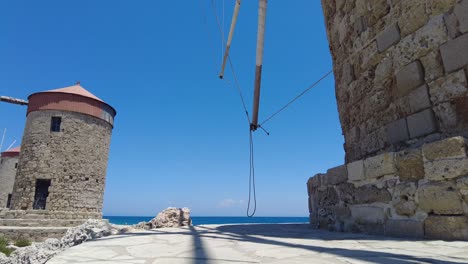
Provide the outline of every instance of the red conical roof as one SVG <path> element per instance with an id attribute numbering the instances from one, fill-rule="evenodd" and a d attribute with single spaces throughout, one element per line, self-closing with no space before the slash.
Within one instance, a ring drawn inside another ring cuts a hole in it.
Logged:
<path id="1" fill-rule="evenodd" d="M 47 92 L 62 93 L 73 94 L 82 96 L 97 100 L 103 102 L 105 102 L 99 98 L 91 93 L 85 89 L 78 83 L 78 84 L 71 86 L 66 87 L 52 90 L 44 91 Z"/>
<path id="2" fill-rule="evenodd" d="M 20 152 L 20 148 L 19 146 L 14 148 L 13 148 L 5 151 L 1 153 L 1 157 L 11 157 L 18 156 Z"/>

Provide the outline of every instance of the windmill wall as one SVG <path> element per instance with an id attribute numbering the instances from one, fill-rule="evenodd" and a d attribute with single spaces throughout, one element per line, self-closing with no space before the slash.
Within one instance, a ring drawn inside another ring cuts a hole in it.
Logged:
<path id="1" fill-rule="evenodd" d="M 54 110 L 44 110 L 29 112 L 22 142 L 22 148 L 12 201 L 12 210 L 32 210 L 35 198 L 37 180 L 51 180 L 45 209 L 51 211 L 90 212 L 100 217 L 102 209 L 107 163 L 112 127 L 108 122 L 98 118 L 80 113 Z M 51 132 L 51 117 L 61 117 L 61 132 Z"/>
<path id="2" fill-rule="evenodd" d="M 323 0 L 322 4 L 333 63 L 336 95 L 340 120 L 345 141 L 346 164 L 313 177 L 308 181 L 309 202 L 312 224 L 327 229 L 404 236 L 468 240 L 468 160 L 466 150 L 466 138 L 468 134 L 468 0 L 430 0 L 426 1 L 392 0 L 361 1 Z"/>
<path id="3" fill-rule="evenodd" d="M 12 155 L 10 156 L 5 154 L 0 157 L 0 208 L 6 208 L 8 204 L 8 196 L 12 195 L 15 178 L 17 170 L 17 166 L 19 159 L 18 155 Z"/>

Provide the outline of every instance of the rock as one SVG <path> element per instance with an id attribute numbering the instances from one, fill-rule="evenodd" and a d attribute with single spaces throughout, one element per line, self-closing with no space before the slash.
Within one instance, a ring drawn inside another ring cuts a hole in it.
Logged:
<path id="1" fill-rule="evenodd" d="M 179 208 L 169 207 L 161 212 L 153 219 L 150 222 L 153 228 L 173 227 L 188 226 L 192 224 L 190 216 L 190 209 L 186 208 Z"/>
<path id="2" fill-rule="evenodd" d="M 61 241 L 64 247 L 69 247 L 77 245 L 82 243 L 86 241 L 110 235 L 111 233 L 111 227 L 107 221 L 102 220 L 90 219 L 83 224 L 77 227 L 69 229 L 66 234 L 62 237 Z"/>
<path id="3" fill-rule="evenodd" d="M 12 264 L 11 260 L 4 254 L 0 252 L 0 264 Z"/>
<path id="4" fill-rule="evenodd" d="M 138 224 L 131 226 L 136 229 L 150 230 L 152 226 L 150 222 L 146 222 L 142 221 L 144 222 L 139 222 Z"/>
<path id="5" fill-rule="evenodd" d="M 132 231 L 132 226 L 126 225 L 120 225 L 110 224 L 111 228 L 111 233 L 112 235 L 116 235 L 126 233 Z"/>
<path id="6" fill-rule="evenodd" d="M 31 264 L 40 264 L 45 263 L 55 255 L 63 250 L 61 241 L 57 239 L 48 239 L 42 243 L 35 243 L 31 246 L 20 248 L 13 252 L 10 258 L 11 259 L 11 263 L 16 264 L 16 263 L 20 264 L 24 263 Z"/>

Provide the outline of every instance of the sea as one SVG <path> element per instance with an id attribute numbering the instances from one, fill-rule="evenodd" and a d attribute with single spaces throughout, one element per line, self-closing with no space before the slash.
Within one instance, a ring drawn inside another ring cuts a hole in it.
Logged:
<path id="1" fill-rule="evenodd" d="M 203 216 L 192 216 L 192 224 L 195 225 L 220 224 L 233 224 L 256 223 L 262 223 L 266 224 L 279 223 L 308 223 L 309 219 L 308 217 L 223 217 L 215 216 L 217 217 Z M 104 219 L 108 219 L 110 223 L 114 224 L 127 225 L 131 225 L 136 224 L 143 221 L 148 222 L 155 217 L 135 216 L 103 216 Z"/>

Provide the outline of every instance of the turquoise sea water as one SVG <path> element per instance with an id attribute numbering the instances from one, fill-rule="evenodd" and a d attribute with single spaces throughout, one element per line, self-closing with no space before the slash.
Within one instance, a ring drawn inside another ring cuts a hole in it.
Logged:
<path id="1" fill-rule="evenodd" d="M 250 223 L 306 223 L 309 221 L 308 217 L 254 217 L 250 218 L 246 217 L 201 217 L 193 216 L 192 221 L 193 225 L 216 224 L 227 224 Z M 136 224 L 143 221 L 149 221 L 154 217 L 124 216 L 104 216 L 103 219 L 108 219 L 110 223 L 117 224 L 128 224 L 126 225 Z"/>

